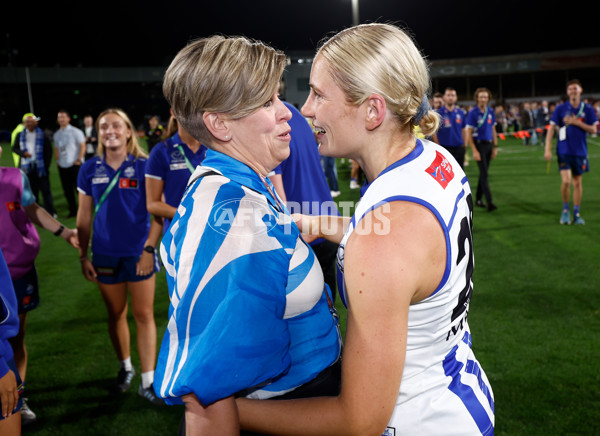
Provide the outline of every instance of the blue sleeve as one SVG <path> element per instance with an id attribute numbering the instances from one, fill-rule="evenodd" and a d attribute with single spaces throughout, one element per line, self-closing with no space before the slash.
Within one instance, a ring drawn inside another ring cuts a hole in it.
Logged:
<path id="1" fill-rule="evenodd" d="M 9 371 L 8 362 L 13 356 L 12 348 L 7 339 L 13 337 L 18 333 L 19 327 L 19 320 L 17 312 L 17 303 L 11 277 L 1 249 L 0 250 L 0 379 Z"/>
<path id="2" fill-rule="evenodd" d="M 27 175 L 21 170 L 22 181 L 23 191 L 21 201 L 21 205 L 25 207 L 29 206 L 36 202 L 36 199 L 32 191 Z"/>
<path id="3" fill-rule="evenodd" d="M 474 110 L 472 110 L 468 112 L 466 116 L 466 120 L 465 125 L 467 126 L 475 127 L 477 124 L 476 115 L 475 117 Z"/>
<path id="4" fill-rule="evenodd" d="M 95 165 L 96 159 L 91 159 L 91 160 L 84 162 L 78 174 L 77 185 L 78 190 L 88 196 L 92 196 L 91 183 L 91 179 L 88 175 L 89 170 L 92 165 Z"/>
<path id="5" fill-rule="evenodd" d="M 560 115 L 561 111 L 562 112 L 560 107 L 556 107 L 556 108 L 553 112 L 550 121 L 559 126 L 561 125 L 561 122 L 562 118 Z"/>
<path id="6" fill-rule="evenodd" d="M 585 109 L 586 107 L 586 123 L 592 125 L 597 122 L 598 122 L 598 119 L 595 111 L 591 105 L 587 104 L 586 103 Z"/>
<path id="7" fill-rule="evenodd" d="M 146 166 L 145 170 L 145 174 L 152 176 L 155 178 L 160 178 L 161 180 L 165 180 L 167 175 L 169 162 L 168 157 L 166 152 L 166 145 L 163 143 L 159 143 L 151 150 Z"/>

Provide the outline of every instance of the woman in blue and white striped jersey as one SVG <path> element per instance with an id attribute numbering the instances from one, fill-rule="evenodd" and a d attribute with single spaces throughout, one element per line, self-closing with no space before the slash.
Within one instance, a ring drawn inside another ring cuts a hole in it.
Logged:
<path id="1" fill-rule="evenodd" d="M 242 37 L 213 36 L 192 42 L 176 56 L 165 75 L 163 90 L 177 119 L 190 134 L 208 148 L 205 160 L 194 172 L 170 228 L 163 237 L 160 254 L 166 269 L 171 301 L 168 324 L 157 362 L 155 390 L 169 404 L 186 404 L 185 429 L 187 434 L 209 434 L 209 428 L 218 429 L 219 434 L 236 434 L 239 430 L 234 396 L 245 396 L 256 399 L 289 398 L 318 395 L 336 395 L 339 390 L 341 338 L 329 291 L 324 282 L 321 269 L 311 248 L 302 238 L 288 211 L 277 196 L 267 175 L 289 155 L 291 113 L 278 97 L 279 82 L 285 63 L 285 55 L 262 43 Z"/>

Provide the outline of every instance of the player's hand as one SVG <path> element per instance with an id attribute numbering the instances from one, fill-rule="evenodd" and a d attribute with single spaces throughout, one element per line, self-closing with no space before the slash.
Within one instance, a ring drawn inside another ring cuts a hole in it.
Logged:
<path id="1" fill-rule="evenodd" d="M 86 258 L 81 259 L 81 264 L 82 272 L 85 278 L 89 281 L 93 282 L 97 282 L 97 273 L 95 269 L 90 260 L 86 257 Z"/>
<path id="2" fill-rule="evenodd" d="M 62 233 L 61 236 L 71 245 L 75 248 L 79 249 L 79 242 L 77 234 L 77 229 L 75 229 L 65 228 Z"/>
<path id="3" fill-rule="evenodd" d="M 11 416 L 13 411 L 17 405 L 19 398 L 18 389 L 14 372 L 10 369 L 0 380 L 0 400 L 2 416 L 5 418 Z"/>
<path id="4" fill-rule="evenodd" d="M 304 240 L 309 243 L 315 240 L 319 237 L 320 220 L 318 216 L 303 215 L 303 214 L 296 213 L 291 215 L 301 233 Z"/>
<path id="5" fill-rule="evenodd" d="M 140 276 L 144 276 L 150 274 L 154 269 L 154 254 L 149 252 L 143 251 L 141 255 L 139 260 L 136 265 L 136 274 Z"/>

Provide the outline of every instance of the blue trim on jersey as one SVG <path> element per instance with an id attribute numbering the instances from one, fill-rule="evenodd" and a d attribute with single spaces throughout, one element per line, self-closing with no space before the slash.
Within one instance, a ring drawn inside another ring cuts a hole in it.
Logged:
<path id="1" fill-rule="evenodd" d="M 487 413 L 474 392 L 472 387 L 462 383 L 460 370 L 466 365 L 456 359 L 456 351 L 459 349 L 457 344 L 445 358 L 443 364 L 445 375 L 453 378 L 448 387 L 448 389 L 458 396 L 475 422 L 482 435 L 492 435 L 494 430 L 494 426 Z M 481 371 L 478 364 L 474 361 L 467 360 L 465 372 L 476 375 L 478 380 L 479 385 L 489 402 L 491 410 L 495 412 L 495 405 L 489 389 L 481 377 Z M 462 341 L 471 347 L 471 335 L 466 331 Z"/>
<path id="2" fill-rule="evenodd" d="M 374 180 L 369 183 L 365 183 L 360 190 L 361 197 L 364 195 L 373 182 L 386 173 L 417 158 L 423 153 L 424 149 L 423 143 L 417 137 L 415 148 L 407 155 L 401 159 L 393 163 L 389 166 L 384 169 Z"/>

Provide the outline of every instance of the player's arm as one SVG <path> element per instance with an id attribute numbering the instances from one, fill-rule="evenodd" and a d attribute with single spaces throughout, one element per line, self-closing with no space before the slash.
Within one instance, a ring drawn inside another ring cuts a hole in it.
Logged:
<path id="1" fill-rule="evenodd" d="M 60 236 L 75 248 L 79 248 L 79 243 L 77 235 L 77 230 L 75 229 L 68 228 L 63 225 L 53 217 L 43 208 L 36 203 L 23 207 L 29 219 L 35 224 L 53 233 L 57 236 Z"/>
<path id="2" fill-rule="evenodd" d="M 186 436 L 232 436 L 239 435 L 239 421 L 234 398 L 231 396 L 217 401 L 205 407 L 198 400 L 194 394 L 189 394 L 181 398 L 186 406 L 185 416 Z"/>
<path id="3" fill-rule="evenodd" d="M 429 295 L 435 289 L 443 274 L 446 255 L 444 237 L 438 222 L 426 208 L 412 203 L 394 202 L 388 215 L 379 220 L 380 208 L 368 214 L 360 223 L 348 242 L 345 253 L 346 286 L 349 304 L 347 330 L 343 358 L 341 391 L 340 396 L 280 401 L 238 399 L 241 427 L 249 430 L 281 435 L 382 435 L 393 412 L 400 386 L 406 350 L 408 314 L 409 305 Z"/>
<path id="4" fill-rule="evenodd" d="M 573 117 L 566 117 L 564 118 L 565 124 L 579 127 L 587 133 L 592 134 L 596 133 L 596 126 L 597 122 L 592 124 L 588 124 L 575 116 L 571 116 Z"/>
<path id="5" fill-rule="evenodd" d="M 475 144 L 473 137 L 473 128 L 472 126 L 468 126 L 464 129 L 466 130 L 466 134 L 465 135 L 469 146 L 470 146 L 474 160 L 476 161 L 480 161 L 481 157 L 479 152 L 476 147 Z"/>
<path id="6" fill-rule="evenodd" d="M 492 155 L 491 156 L 493 160 L 497 157 L 498 149 L 498 138 L 496 128 L 494 124 L 492 127 L 492 144 L 493 146 L 492 151 Z"/>
<path id="7" fill-rule="evenodd" d="M 554 135 L 556 127 L 556 125 L 552 122 L 550 122 L 549 127 L 547 130 L 546 135 L 545 143 L 544 158 L 548 161 L 550 161 L 552 157 L 552 142 Z"/>
<path id="8" fill-rule="evenodd" d="M 146 189 L 146 199 L 147 209 L 149 213 L 155 216 L 172 219 L 175 215 L 177 209 L 163 201 L 164 184 L 164 180 L 146 175 L 145 179 Z"/>
<path id="9" fill-rule="evenodd" d="M 162 232 L 163 225 L 163 221 L 161 217 L 151 216 L 151 223 L 148 236 L 143 247 L 151 246 L 150 247 L 156 248 L 159 239 Z M 151 253 L 143 249 L 136 266 L 136 273 L 139 275 L 145 275 L 154 270 L 154 261 L 155 253 Z"/>
<path id="10" fill-rule="evenodd" d="M 79 194 L 79 207 L 76 220 L 77 224 L 77 231 L 79 242 L 80 261 L 83 275 L 87 280 L 96 281 L 97 274 L 91 262 L 87 256 L 88 248 L 91 234 L 94 209 L 94 202 L 93 197 L 85 194 L 80 191 Z"/>
<path id="11" fill-rule="evenodd" d="M 345 217 L 334 215 L 328 215 L 314 216 L 299 214 L 292 214 L 292 216 L 302 234 L 303 238 L 309 243 L 318 238 L 323 238 L 337 244 L 341 242 L 350 222 L 351 217 Z"/>

